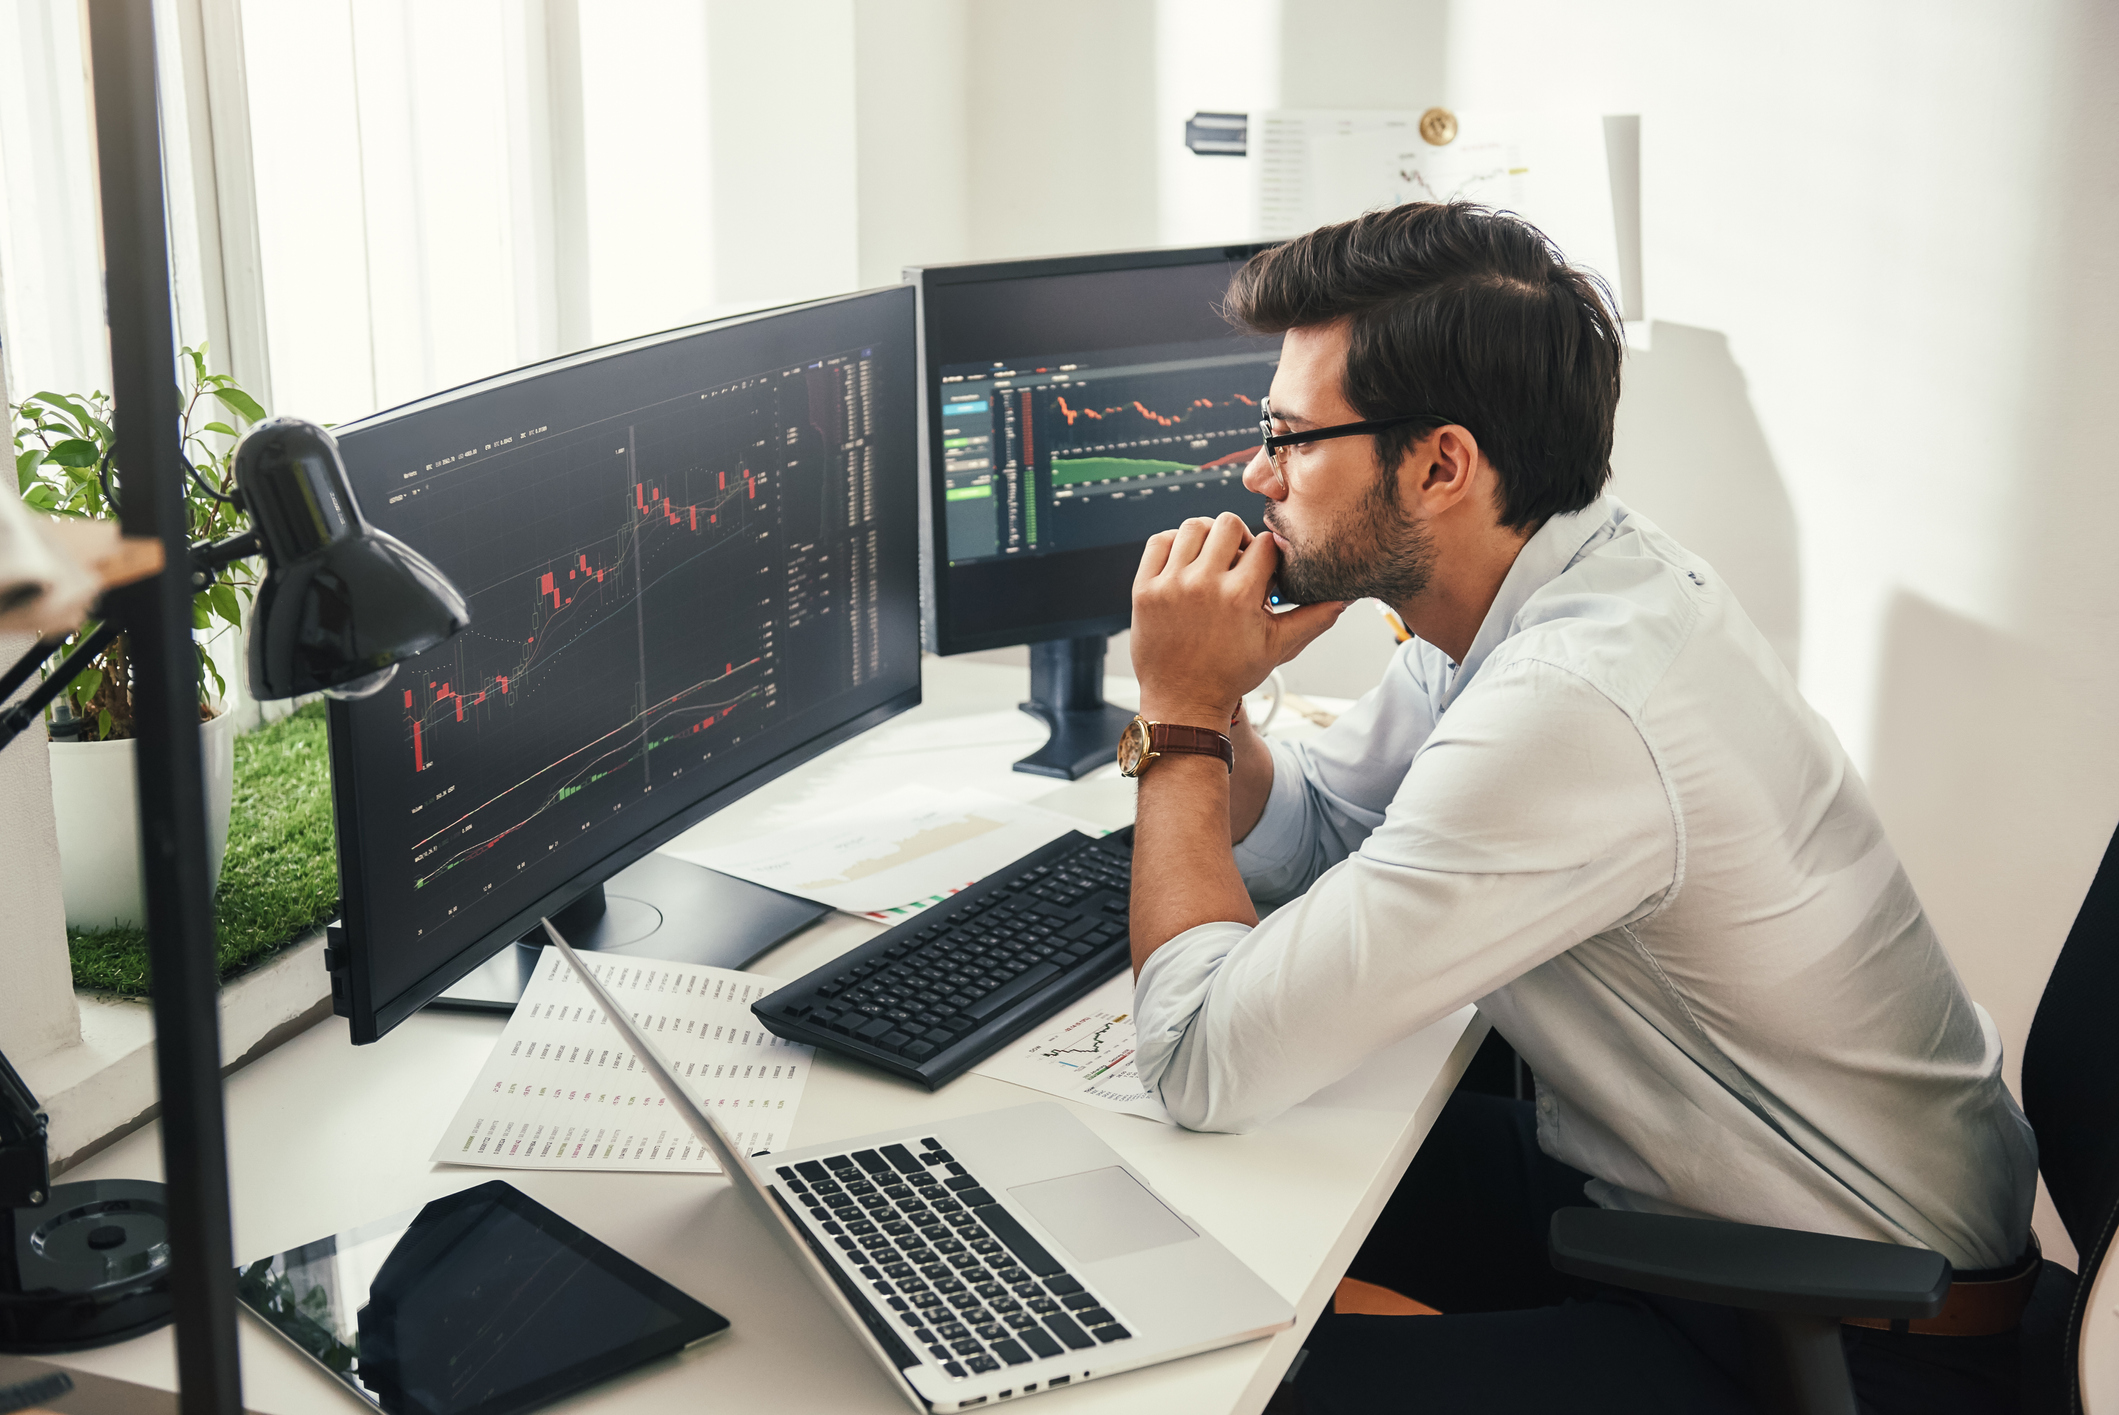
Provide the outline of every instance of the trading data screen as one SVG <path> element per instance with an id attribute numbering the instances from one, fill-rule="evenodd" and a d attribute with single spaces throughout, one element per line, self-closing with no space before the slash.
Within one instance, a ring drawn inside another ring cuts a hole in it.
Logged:
<path id="1" fill-rule="evenodd" d="M 1040 554 L 1139 542 L 1189 517 L 1236 510 L 1254 524 L 1265 502 L 1241 486 L 1242 473 L 1259 448 L 1259 406 L 1277 361 L 1279 341 L 1220 340 L 1012 358 L 980 364 L 942 366 L 940 423 L 948 563 L 953 565 L 1011 555 Z"/>
<path id="2" fill-rule="evenodd" d="M 381 695 L 334 709 L 342 829 L 355 831 L 359 881 L 348 881 L 348 924 L 358 918 L 378 1004 L 475 944 L 490 953 L 493 932 L 600 862 L 794 748 L 917 686 L 917 513 L 910 300 L 892 291 L 620 350 L 413 408 L 340 435 L 356 492 L 369 519 L 430 557 L 467 594 L 472 625 L 448 644 L 406 664 Z"/>

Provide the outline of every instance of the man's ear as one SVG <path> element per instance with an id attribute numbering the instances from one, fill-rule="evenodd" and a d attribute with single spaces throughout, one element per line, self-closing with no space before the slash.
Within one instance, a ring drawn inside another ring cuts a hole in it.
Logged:
<path id="1" fill-rule="evenodd" d="M 1481 458 L 1476 438 L 1464 427 L 1449 423 L 1424 437 L 1408 451 L 1412 499 L 1431 517 L 1448 510 L 1474 494 Z"/>

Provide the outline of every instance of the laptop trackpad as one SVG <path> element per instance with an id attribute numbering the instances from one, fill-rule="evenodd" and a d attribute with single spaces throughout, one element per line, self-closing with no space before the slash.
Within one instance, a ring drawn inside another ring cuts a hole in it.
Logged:
<path id="1" fill-rule="evenodd" d="M 1013 1188 L 1008 1191 L 1078 1260 L 1089 1263 L 1188 1240 L 1198 1234 L 1122 1168 L 1114 1166 Z"/>

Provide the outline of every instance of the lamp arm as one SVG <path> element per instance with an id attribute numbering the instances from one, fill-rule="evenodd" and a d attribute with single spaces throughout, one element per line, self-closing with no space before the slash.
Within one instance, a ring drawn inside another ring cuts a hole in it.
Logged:
<path id="1" fill-rule="evenodd" d="M 0 1214 L 11 1208 L 41 1205 L 50 1192 L 46 1117 L 29 1088 L 5 1057 L 0 1053 Z"/>
<path id="2" fill-rule="evenodd" d="M 260 533 L 255 527 L 238 535 L 218 542 L 204 542 L 190 547 L 191 583 L 194 593 L 210 587 L 226 567 L 235 561 L 263 554 L 266 546 Z"/>
<path id="3" fill-rule="evenodd" d="M 36 721 L 47 706 L 124 631 L 114 620 L 106 619 L 35 689 L 0 714 L 0 751 L 4 749 L 32 723 Z M 9 671 L 8 678 L 20 682 L 56 649 L 58 640 L 43 640 Z"/>

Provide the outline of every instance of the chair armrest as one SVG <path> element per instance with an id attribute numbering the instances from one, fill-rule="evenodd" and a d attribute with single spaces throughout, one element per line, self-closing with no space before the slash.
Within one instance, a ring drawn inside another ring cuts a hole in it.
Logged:
<path id="1" fill-rule="evenodd" d="M 1940 1255 L 1924 1249 L 1840 1236 L 1667 1215 L 1574 1207 L 1553 1213 L 1549 1243 L 1551 1262 L 1559 1272 L 1630 1289 L 1752 1310 L 1831 1317 L 1924 1318 L 1939 1314 L 1953 1277 L 1950 1263 Z"/>

